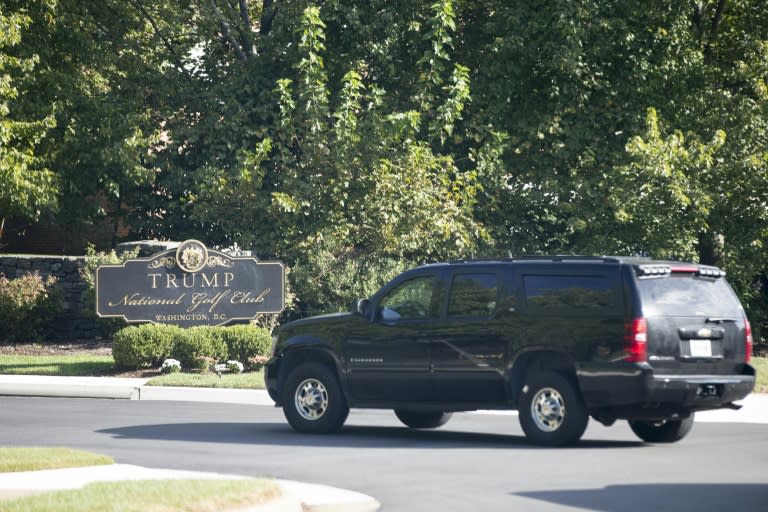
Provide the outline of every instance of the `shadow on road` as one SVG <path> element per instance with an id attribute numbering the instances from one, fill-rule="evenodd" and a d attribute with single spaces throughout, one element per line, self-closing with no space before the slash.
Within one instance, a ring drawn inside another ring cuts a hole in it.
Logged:
<path id="1" fill-rule="evenodd" d="M 527 492 L 514 492 L 509 494 L 565 506 L 581 508 L 597 512 L 645 512 L 657 510 L 743 511 L 763 509 L 768 501 L 768 484 L 731 484 L 677 483 L 675 484 L 643 484 L 610 486 L 598 489 L 562 490 Z"/>
<path id="2" fill-rule="evenodd" d="M 374 449 L 409 448 L 458 448 L 543 449 L 530 444 L 523 436 L 443 430 L 412 430 L 405 427 L 367 426 L 347 425 L 339 433 L 328 435 L 297 434 L 285 423 L 240 423 L 214 422 L 141 425 L 104 429 L 97 431 L 121 439 L 134 439 L 203 442 L 309 447 L 353 447 Z M 628 448 L 644 446 L 639 442 L 593 440 L 585 440 L 570 449 Z"/>

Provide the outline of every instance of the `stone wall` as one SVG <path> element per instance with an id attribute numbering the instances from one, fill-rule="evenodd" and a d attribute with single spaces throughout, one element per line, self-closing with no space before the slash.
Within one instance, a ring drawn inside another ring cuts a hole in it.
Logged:
<path id="1" fill-rule="evenodd" d="M 38 273 L 42 276 L 54 276 L 57 280 L 57 284 L 62 293 L 63 305 L 61 314 L 54 321 L 55 328 L 52 333 L 55 339 L 64 340 L 93 339 L 100 336 L 103 332 L 99 327 L 88 292 L 88 287 L 79 274 L 85 262 L 85 257 L 30 255 L 18 255 L 0 254 L 0 273 L 11 279 L 21 277 L 26 274 Z"/>

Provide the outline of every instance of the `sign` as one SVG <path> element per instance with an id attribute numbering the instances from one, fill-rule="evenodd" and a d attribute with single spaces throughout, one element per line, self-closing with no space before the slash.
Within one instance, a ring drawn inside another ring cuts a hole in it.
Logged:
<path id="1" fill-rule="evenodd" d="M 263 313 L 279 313 L 283 310 L 285 297 L 284 289 L 285 271 L 282 262 L 259 261 L 251 257 L 234 257 L 206 248 L 203 242 L 188 240 L 179 245 L 177 249 L 162 252 L 150 258 L 129 260 L 120 265 L 99 266 L 96 271 L 96 312 L 99 317 L 118 317 L 130 322 L 148 322 L 178 325 L 184 327 L 203 325 L 222 325 L 235 320 L 250 320 Z"/>

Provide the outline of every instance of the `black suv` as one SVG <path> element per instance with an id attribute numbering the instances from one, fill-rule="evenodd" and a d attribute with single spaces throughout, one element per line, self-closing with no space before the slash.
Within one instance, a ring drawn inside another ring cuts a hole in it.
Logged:
<path id="1" fill-rule="evenodd" d="M 590 416 L 607 426 L 626 418 L 635 434 L 647 442 L 673 442 L 682 439 L 692 427 L 695 411 L 739 407 L 732 402 L 744 398 L 754 388 L 755 372 L 749 364 L 752 346 L 751 328 L 740 303 L 720 269 L 705 265 L 634 258 L 567 256 L 485 261 L 465 261 L 425 265 L 401 274 L 370 298 L 357 301 L 352 312 L 308 318 L 283 325 L 276 333 L 272 357 L 265 368 L 268 392 L 296 431 L 318 433 L 338 431 L 344 423 L 350 407 L 392 409 L 404 424 L 413 428 L 436 428 L 448 421 L 452 412 L 485 409 L 518 409 L 520 425 L 529 439 L 543 445 L 561 445 L 576 442 L 584 433 Z"/>

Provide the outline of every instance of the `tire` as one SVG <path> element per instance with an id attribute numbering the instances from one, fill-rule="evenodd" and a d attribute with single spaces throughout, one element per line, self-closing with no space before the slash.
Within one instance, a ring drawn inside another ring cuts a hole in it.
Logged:
<path id="1" fill-rule="evenodd" d="M 545 446 L 561 446 L 576 443 L 582 436 L 586 429 L 589 419 L 588 413 L 576 388 L 568 378 L 561 374 L 552 372 L 542 372 L 529 375 L 519 400 L 519 422 L 528 439 L 534 443 Z"/>
<path id="2" fill-rule="evenodd" d="M 395 409 L 395 414 L 400 421 L 407 426 L 414 429 L 431 429 L 440 427 L 447 423 L 452 416 L 452 413 L 439 411 L 435 412 L 422 412 L 409 410 Z"/>
<path id="3" fill-rule="evenodd" d="M 282 399 L 284 415 L 293 429 L 299 432 L 320 434 L 337 432 L 341 429 L 349 413 L 349 409 L 335 373 L 328 366 L 317 363 L 304 363 L 291 370 L 286 380 Z"/>
<path id="4" fill-rule="evenodd" d="M 694 415 L 693 413 L 688 417 L 681 420 L 652 421 L 638 420 L 628 420 L 629 425 L 633 432 L 641 439 L 646 442 L 653 443 L 673 443 L 681 440 L 689 433 L 694 423 Z"/>

